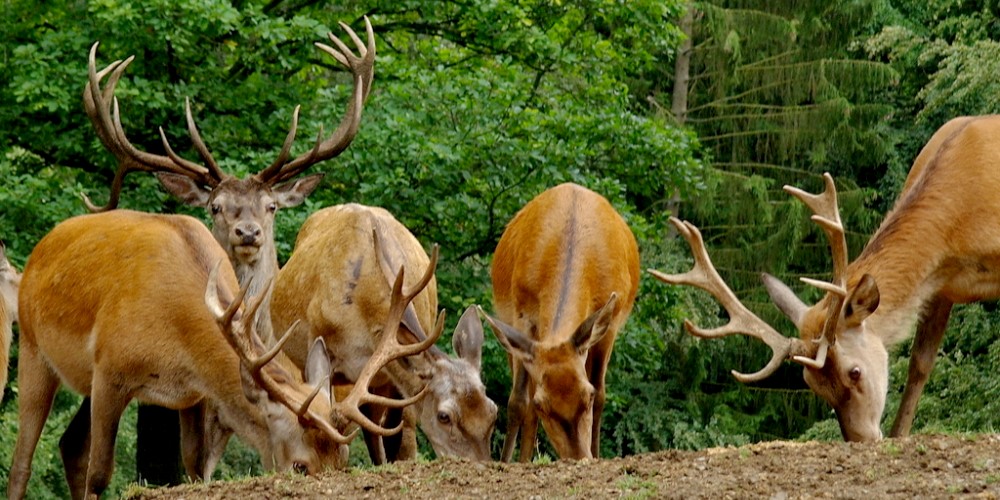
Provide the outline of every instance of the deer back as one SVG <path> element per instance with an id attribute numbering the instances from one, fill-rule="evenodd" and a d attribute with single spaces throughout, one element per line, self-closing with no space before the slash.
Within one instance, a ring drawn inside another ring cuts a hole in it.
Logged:
<path id="1" fill-rule="evenodd" d="M 385 209 L 354 204 L 327 207 L 311 215 L 300 230 L 292 256 L 280 272 L 274 291 L 272 313 L 276 331 L 301 320 L 297 337 L 285 347 L 290 357 L 299 363 L 303 348 L 316 338 L 323 338 L 331 355 L 338 362 L 337 376 L 354 382 L 383 331 L 392 280 L 399 269 L 418 270 L 425 268 L 430 260 L 418 240 Z M 417 405 L 418 422 L 438 454 L 489 459 L 489 440 L 497 408 L 486 396 L 479 365 L 483 327 L 473 313 L 452 340 L 459 358 L 449 357 L 436 347 L 386 366 L 382 373 L 381 384 L 394 386 L 407 397 L 426 384 L 428 393 Z M 433 326 L 437 311 L 437 290 L 432 280 L 422 293 L 418 294 L 404 316 L 398 332 L 401 341 L 409 343 L 425 338 Z"/>
<path id="2" fill-rule="evenodd" d="M 533 385 L 534 406 L 550 439 L 562 457 L 588 457 L 591 443 L 590 416 L 595 391 L 603 391 L 603 380 L 591 381 L 591 375 L 596 366 L 604 372 L 618 331 L 629 315 L 638 289 L 639 273 L 638 249 L 634 236 L 623 219 L 602 196 L 578 185 L 566 183 L 547 190 L 525 205 L 509 223 L 496 248 L 491 271 L 496 318 L 489 319 L 495 333 L 516 362 L 523 364 Z"/>

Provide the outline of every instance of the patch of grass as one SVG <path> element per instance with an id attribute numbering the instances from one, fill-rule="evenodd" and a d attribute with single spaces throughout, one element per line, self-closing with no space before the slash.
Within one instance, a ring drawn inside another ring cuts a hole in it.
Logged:
<path id="1" fill-rule="evenodd" d="M 902 454 L 903 450 L 899 443 L 895 441 L 890 440 L 884 441 L 881 447 L 883 453 L 892 456 L 898 456 Z"/>
<path id="2" fill-rule="evenodd" d="M 985 480 L 986 484 L 994 484 L 998 482 L 1000 482 L 1000 475 L 996 474 L 991 474 L 986 476 Z"/>
<path id="3" fill-rule="evenodd" d="M 652 482 L 635 475 L 626 472 L 621 479 L 619 479 L 616 485 L 622 492 L 622 498 L 637 500 L 653 498 L 658 494 L 657 485 Z"/>
<path id="4" fill-rule="evenodd" d="M 125 487 L 121 494 L 120 498 L 123 500 L 130 500 L 134 498 L 137 498 L 143 494 L 148 492 L 151 490 L 146 485 L 137 483 L 131 483 Z"/>
<path id="5" fill-rule="evenodd" d="M 535 464 L 550 464 L 553 462 L 553 458 L 549 455 L 545 453 L 540 453 L 535 457 L 533 458 L 532 463 Z"/>

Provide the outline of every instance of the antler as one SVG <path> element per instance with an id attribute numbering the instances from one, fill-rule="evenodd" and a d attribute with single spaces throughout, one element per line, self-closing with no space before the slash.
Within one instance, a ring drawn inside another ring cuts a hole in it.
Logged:
<path id="1" fill-rule="evenodd" d="M 117 206 L 124 177 L 131 171 L 168 172 L 187 176 L 204 185 L 215 186 L 226 176 L 219 168 L 200 136 L 191 111 L 190 100 L 186 100 L 186 115 L 188 130 L 195 148 L 208 168 L 177 156 L 168 143 L 162 127 L 158 130 L 168 156 L 155 155 L 139 150 L 132 145 L 122 128 L 117 98 L 113 95 L 117 84 L 126 67 L 135 59 L 132 55 L 124 61 L 117 60 L 100 71 L 96 71 L 96 53 L 99 42 L 95 42 L 91 47 L 88 60 L 88 79 L 83 95 L 85 109 L 104 147 L 117 158 L 119 165 L 113 180 L 108 204 L 103 207 L 96 206 L 83 194 L 84 201 L 91 212 L 101 212 L 113 209 Z M 100 82 L 110 73 L 103 90 Z"/>
<path id="2" fill-rule="evenodd" d="M 822 194 L 812 194 L 788 185 L 784 186 L 784 190 L 804 203 L 815 213 L 810 218 L 821 227 L 827 235 L 831 249 L 833 264 L 833 282 L 827 282 L 806 278 L 799 278 L 804 282 L 833 294 L 834 298 L 829 304 L 827 319 L 815 358 L 799 357 L 794 360 L 818 369 L 824 365 L 828 349 L 836 342 L 836 332 L 841 310 L 847 295 L 846 287 L 848 260 L 848 251 L 845 232 L 840 217 L 835 184 L 830 173 L 824 173 L 825 189 Z"/>
<path id="3" fill-rule="evenodd" d="M 800 339 L 785 337 L 743 305 L 720 276 L 713 265 L 705 247 L 701 233 L 693 224 L 671 217 L 670 221 L 690 245 L 695 261 L 694 267 L 686 273 L 668 275 L 652 269 L 647 270 L 656 278 L 669 284 L 691 285 L 702 289 L 712 294 L 726 310 L 731 320 L 724 326 L 708 330 L 697 327 L 689 320 L 685 320 L 684 325 L 690 334 L 703 338 L 718 338 L 736 334 L 746 335 L 759 339 L 771 347 L 773 354 L 767 365 L 758 372 L 747 374 L 732 370 L 733 377 L 744 383 L 759 381 L 771 375 L 785 359 L 802 354 L 805 350 Z"/>
<path id="4" fill-rule="evenodd" d="M 343 22 L 339 23 L 351 38 L 360 54 L 359 58 L 342 42 L 331 33 L 327 35 L 336 48 L 320 43 L 314 44 L 320 49 L 329 54 L 341 64 L 350 70 L 354 78 L 354 90 L 343 119 L 338 127 L 328 139 L 322 141 L 323 129 L 319 132 L 315 146 L 308 152 L 286 163 L 297 129 L 299 107 L 295 109 L 290 129 L 278 158 L 268 167 L 255 175 L 259 180 L 267 184 L 273 185 L 292 178 L 315 164 L 337 156 L 347 148 L 357 134 L 364 104 L 369 94 L 374 75 L 375 43 L 373 29 L 367 16 L 364 17 L 367 35 L 367 45 L 365 45 L 352 29 Z"/>
<path id="5" fill-rule="evenodd" d="M 358 377 L 350 394 L 342 401 L 334 404 L 336 408 L 345 417 L 356 422 L 369 432 L 385 436 L 394 434 L 402 430 L 402 423 L 391 429 L 387 429 L 372 421 L 361 412 L 360 406 L 371 403 L 393 408 L 401 408 L 419 401 L 427 392 L 427 385 L 417 394 L 405 399 L 394 399 L 372 394 L 368 388 L 373 377 L 386 365 L 393 360 L 417 354 L 431 347 L 441 335 L 444 325 L 444 310 L 438 317 L 432 334 L 419 342 L 411 344 L 400 344 L 397 334 L 404 312 L 414 297 L 424 289 L 433 277 L 438 258 L 438 246 L 434 245 L 430 262 L 421 279 L 407 293 L 403 294 L 404 268 L 400 268 L 393 285 L 390 306 L 377 347 Z"/>
<path id="6" fill-rule="evenodd" d="M 297 320 L 271 349 L 259 356 L 252 352 L 264 346 L 252 328 L 253 321 L 238 321 L 237 316 L 250 285 L 249 281 L 241 288 L 236 298 L 224 309 L 218 295 L 218 272 L 221 262 L 211 270 L 206 290 L 205 301 L 215 317 L 227 341 L 235 351 L 244 367 L 251 375 L 254 381 L 274 399 L 291 410 L 301 419 L 309 422 L 326 433 L 336 442 L 346 444 L 353 440 L 356 432 L 345 435 L 338 431 L 328 419 L 315 414 L 308 408 L 315 397 L 323 387 L 323 382 L 314 387 L 310 395 L 302 402 L 297 402 L 264 371 L 265 366 L 274 359 L 289 339 L 297 326 Z M 254 318 L 267 293 L 261 293 L 254 297 L 245 307 L 239 318 Z M 268 290 L 274 280 L 270 280 L 263 290 Z"/>

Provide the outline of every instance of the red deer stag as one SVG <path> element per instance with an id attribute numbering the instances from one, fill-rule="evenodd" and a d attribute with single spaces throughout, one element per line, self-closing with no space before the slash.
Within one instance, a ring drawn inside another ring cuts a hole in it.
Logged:
<path id="1" fill-rule="evenodd" d="M 18 320 L 18 310 L 17 297 L 21 276 L 8 260 L 5 254 L 5 246 L 0 241 L 0 399 L 2 399 L 7 383 L 10 347 L 13 335 L 12 324 Z"/>
<path id="2" fill-rule="evenodd" d="M 247 287 L 240 288 L 227 256 L 203 224 L 193 218 L 118 210 L 72 218 L 56 226 L 36 247 L 28 260 L 19 294 L 22 314 L 19 363 L 19 432 L 10 471 L 9 498 L 23 498 L 30 474 L 32 455 L 60 383 L 88 397 L 59 442 L 73 498 L 97 498 L 106 487 L 112 474 L 115 437 L 121 413 L 132 399 L 183 411 L 209 405 L 221 422 L 260 452 L 265 467 L 311 473 L 346 466 L 345 429 L 353 421 L 372 433 L 390 434 L 400 429 L 385 429 L 362 415 L 360 406 L 373 403 L 396 407 L 414 403 L 423 393 L 402 401 L 371 396 L 367 385 L 385 364 L 428 348 L 441 332 L 439 324 L 424 343 L 402 346 L 391 337 L 379 344 L 351 393 L 340 403 L 330 399 L 331 362 L 320 340 L 312 346 L 306 364 L 304 383 L 275 359 L 288 335 L 268 351 L 253 330 L 253 315 L 262 302 L 260 296 L 241 309 Z M 386 324 L 398 324 L 410 299 L 429 281 L 434 271 L 430 267 L 413 292 L 402 295 L 402 275 L 396 280 Z M 204 446 L 184 440 L 183 445 Z"/>
<path id="3" fill-rule="evenodd" d="M 303 363 L 312 339 L 323 338 L 331 356 L 342 369 L 335 373 L 336 379 L 348 382 L 355 381 L 379 337 L 387 334 L 381 329 L 390 303 L 389 291 L 397 269 L 426 267 L 429 260 L 418 240 L 385 209 L 354 204 L 346 204 L 323 209 L 312 214 L 300 229 L 292 256 L 279 273 L 273 296 L 272 313 L 275 330 L 282 331 L 299 321 L 298 332 L 284 350 L 298 365 Z M 488 460 L 490 440 L 497 412 L 496 406 L 486 395 L 480 376 L 480 365 L 483 336 L 482 324 L 474 309 L 470 307 L 460 321 L 453 337 L 453 346 L 459 358 L 450 357 L 436 347 L 390 364 L 383 371 L 381 390 L 411 396 L 427 385 L 429 394 L 414 406 L 419 424 L 437 454 Z M 426 331 L 433 326 L 437 308 L 436 284 L 432 281 L 406 310 L 398 332 L 402 341 L 413 342 L 426 338 Z M 404 428 L 402 448 L 394 458 L 414 458 L 417 452 L 415 433 Z M 365 434 L 373 462 L 384 463 L 387 456 L 380 436 Z"/>
<path id="4" fill-rule="evenodd" d="M 486 316 L 495 334 L 508 353 L 514 382 L 508 405 L 508 425 L 501 459 L 511 461 L 520 431 L 520 461 L 530 462 L 535 446 L 538 418 L 560 458 L 582 459 L 599 456 L 600 422 L 605 400 L 605 374 L 617 333 L 628 317 L 636 295 L 639 281 L 639 258 L 636 240 L 626 223 L 605 198 L 580 186 L 568 182 L 543 192 L 520 210 L 506 228 L 495 251 L 491 273 L 497 318 Z"/>
<path id="5" fill-rule="evenodd" d="M 276 209 L 299 205 L 317 186 L 323 177 L 320 173 L 292 180 L 313 165 L 337 156 L 349 146 L 358 131 L 364 103 L 369 95 L 374 74 L 375 44 L 372 26 L 366 17 L 367 45 L 345 24 L 340 24 L 355 44 L 361 56 L 355 56 L 350 49 L 332 34 L 328 36 L 337 49 L 320 43 L 315 45 L 351 71 L 354 89 L 343 120 L 332 134 L 324 140 L 322 129 L 313 148 L 293 159 L 288 159 L 297 129 L 299 107 L 295 108 L 290 129 L 278 156 L 270 166 L 244 179 L 238 179 L 222 171 L 204 143 L 193 118 L 190 101 L 186 101 L 186 121 L 191 140 L 204 165 L 184 159 L 173 152 L 161 127 L 160 134 L 166 155 L 157 155 L 136 149 L 127 138 L 119 117 L 115 88 L 120 77 L 133 58 L 113 62 L 100 72 L 96 71 L 96 42 L 90 50 L 89 77 L 84 93 L 85 108 L 103 145 L 118 159 L 119 165 L 112 184 L 109 204 L 104 207 L 96 207 L 85 199 L 91 212 L 105 211 L 117 206 L 124 176 L 133 171 L 154 171 L 162 185 L 170 192 L 189 205 L 204 207 L 212 214 L 212 233 L 231 259 L 241 285 L 253 282 L 252 295 L 262 293 L 261 287 L 276 276 L 278 266 L 273 226 Z M 274 342 L 270 317 L 270 292 L 266 292 L 256 325 L 260 335 L 269 344 Z M 102 90 L 100 82 L 106 75 L 108 79 Z"/>
<path id="6" fill-rule="evenodd" d="M 833 283 L 801 279 L 828 292 L 818 303 L 808 308 L 790 289 L 775 278 L 764 275 L 765 285 L 775 303 L 792 321 L 800 332 L 800 338 L 786 338 L 743 306 L 714 269 L 697 227 L 673 218 L 672 222 L 691 245 L 696 267 L 683 275 L 668 275 L 651 270 L 656 277 L 668 283 L 692 285 L 709 291 L 725 307 L 732 321 L 725 327 L 705 331 L 686 321 L 689 333 L 706 339 L 741 333 L 760 339 L 773 349 L 773 359 L 760 371 L 749 376 L 733 372 L 743 382 L 759 381 L 773 373 L 785 358 L 803 364 L 806 383 L 835 409 L 845 441 L 872 441 L 882 438 L 880 425 L 888 389 L 888 347 L 909 338 L 916 324 L 908 378 L 899 409 L 889 436 L 908 435 L 920 395 L 932 369 L 953 304 L 1000 298 L 1000 242 L 984 236 L 980 228 L 990 220 L 982 218 L 1000 210 L 983 205 L 1000 193 L 1000 176 L 995 166 L 1000 160 L 1000 151 L 993 138 L 1000 130 L 1000 116 L 956 118 L 939 129 L 917 156 L 897 202 L 856 260 L 849 263 L 833 178 L 825 174 L 826 191 L 816 196 L 786 185 L 785 190 L 808 205 L 816 215 L 811 216 L 828 234 L 833 254 Z"/>

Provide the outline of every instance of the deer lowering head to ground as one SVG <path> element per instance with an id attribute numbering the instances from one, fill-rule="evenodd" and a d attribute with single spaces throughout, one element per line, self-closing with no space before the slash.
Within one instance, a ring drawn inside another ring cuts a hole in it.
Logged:
<path id="1" fill-rule="evenodd" d="M 437 316 L 437 290 L 433 281 L 413 300 L 396 328 L 384 330 L 384 318 L 389 308 L 391 286 L 397 269 L 425 269 L 436 257 L 429 258 L 416 238 L 385 209 L 354 204 L 346 204 L 323 209 L 312 214 L 300 229 L 293 253 L 279 274 L 273 297 L 272 312 L 275 330 L 283 330 L 298 322 L 298 332 L 286 346 L 286 353 L 298 364 L 304 363 L 309 343 L 321 338 L 340 369 L 336 373 L 337 380 L 354 382 L 379 339 L 385 336 L 398 336 L 402 342 L 414 343 L 425 339 Z M 496 406 L 486 395 L 480 376 L 480 363 L 484 331 L 475 310 L 470 308 L 461 318 L 453 338 L 453 346 L 458 357 L 450 357 L 436 347 L 387 365 L 380 378 L 381 390 L 410 397 L 426 385 L 428 394 L 413 407 L 417 421 L 437 454 L 484 460 L 490 459 L 490 440 L 497 412 Z M 404 429 L 400 451 L 388 450 L 378 435 L 365 435 L 373 462 L 381 463 L 388 459 L 403 459 L 416 457 L 416 438 L 413 429 Z"/>
<path id="2" fill-rule="evenodd" d="M 354 436 L 346 431 L 353 421 L 371 433 L 391 434 L 400 430 L 383 428 L 362 415 L 360 407 L 371 402 L 397 408 L 414 403 L 423 393 L 402 401 L 371 396 L 367 385 L 385 364 L 427 348 L 440 332 L 434 329 L 427 342 L 402 346 L 392 340 L 378 344 L 350 394 L 341 403 L 332 400 L 330 385 L 332 365 L 321 340 L 311 346 L 305 363 L 304 382 L 277 360 L 283 340 L 268 350 L 254 331 L 252 318 L 262 299 L 259 295 L 243 306 L 248 287 L 240 288 L 225 253 L 202 223 L 193 218 L 119 210 L 70 218 L 57 226 L 39 242 L 28 259 L 19 294 L 22 321 L 19 349 L 19 429 L 10 472 L 8 497 L 23 498 L 31 471 L 32 457 L 58 387 L 63 384 L 88 398 L 59 441 L 72 497 L 99 497 L 112 475 L 115 437 L 122 412 L 132 399 L 187 412 L 210 408 L 221 424 L 259 451 L 265 468 L 313 473 L 346 466 L 345 444 Z M 402 294 L 402 275 L 395 283 L 386 322 L 397 325 L 414 293 Z M 182 418 L 182 445 L 204 452 L 191 426 L 194 419 Z M 192 450 L 185 449 L 186 463 Z"/>
<path id="3" fill-rule="evenodd" d="M 523 207 L 508 225 L 495 251 L 491 273 L 496 318 L 487 316 L 487 321 L 508 353 L 514 382 L 508 404 L 508 422 L 502 457 L 503 461 L 511 461 L 520 431 L 520 461 L 530 462 L 534 451 L 539 416 L 547 436 L 560 457 L 577 459 L 599 457 L 600 423 L 605 400 L 605 376 L 616 335 L 630 313 L 639 285 L 639 257 L 636 241 L 628 225 L 605 198 L 581 186 L 569 183 L 546 190 Z"/>
<path id="4" fill-rule="evenodd" d="M 788 186 L 784 189 L 808 205 L 815 214 L 812 218 L 828 234 L 833 254 L 833 282 L 801 279 L 826 291 L 824 298 L 809 308 L 786 286 L 772 276 L 764 275 L 765 286 L 779 309 L 787 315 L 799 330 L 800 338 L 786 338 L 744 307 L 714 269 L 697 227 L 673 218 L 672 222 L 691 245 L 696 267 L 687 273 L 671 275 L 650 271 L 663 282 L 696 286 L 711 292 L 727 310 L 731 323 L 718 329 L 704 330 L 687 321 L 685 325 L 692 335 L 710 338 L 742 333 L 762 340 L 774 350 L 772 360 L 760 371 L 750 375 L 733 372 L 743 382 L 759 381 L 773 373 L 786 358 L 803 365 L 806 384 L 834 408 L 846 441 L 870 441 L 882 438 L 881 424 L 888 388 L 888 348 L 908 338 L 916 325 L 907 382 L 890 436 L 904 436 L 909 433 L 919 398 L 933 366 L 953 304 L 1000 298 L 1000 238 L 993 229 L 1000 210 L 1000 169 L 1000 147 L 994 139 L 1000 131 L 999 116 L 961 117 L 946 124 L 935 133 L 916 158 L 897 202 L 856 260 L 849 263 L 833 178 L 825 174 L 826 191 L 816 196 Z"/>
<path id="5" fill-rule="evenodd" d="M 18 308 L 17 297 L 21 276 L 6 257 L 4 244 L 0 241 L 0 400 L 2 400 L 7 383 L 10 347 L 13 335 L 12 324 L 18 320 Z"/>
<path id="6" fill-rule="evenodd" d="M 369 94 L 374 74 L 375 44 L 372 26 L 365 17 L 367 45 L 345 23 L 341 25 L 355 44 L 360 56 L 355 56 L 349 48 L 331 33 L 329 37 L 335 48 L 319 43 L 315 44 L 351 72 L 354 88 L 343 119 L 334 132 L 324 140 L 322 129 L 313 148 L 293 159 L 289 159 L 297 128 L 299 107 L 294 110 L 290 129 L 275 162 L 254 174 L 240 180 L 222 171 L 204 143 L 193 118 L 190 101 L 186 102 L 187 128 L 194 146 L 204 165 L 183 158 L 173 152 L 161 127 L 160 134 L 166 155 L 156 155 L 137 149 L 127 138 L 120 121 L 115 88 L 122 74 L 133 58 L 113 62 L 101 71 L 96 70 L 96 42 L 90 50 L 89 77 L 84 93 L 85 108 L 103 145 L 118 159 L 119 166 L 112 183 L 110 200 L 107 206 L 97 207 L 85 200 L 91 211 L 105 211 L 117 206 L 124 176 L 133 171 L 155 172 L 162 185 L 186 204 L 207 208 L 212 218 L 212 232 L 231 260 L 241 285 L 251 282 L 258 288 L 276 276 L 278 266 L 273 227 L 276 209 L 299 205 L 319 184 L 323 174 L 295 178 L 313 165 L 339 155 L 349 146 L 358 131 L 364 104 Z M 273 343 L 269 312 L 270 298 L 267 294 L 257 322 L 258 330 L 266 342 Z M 250 294 L 259 294 L 262 289 L 252 289 Z M 108 80 L 102 89 L 101 82 L 106 76 Z"/>

